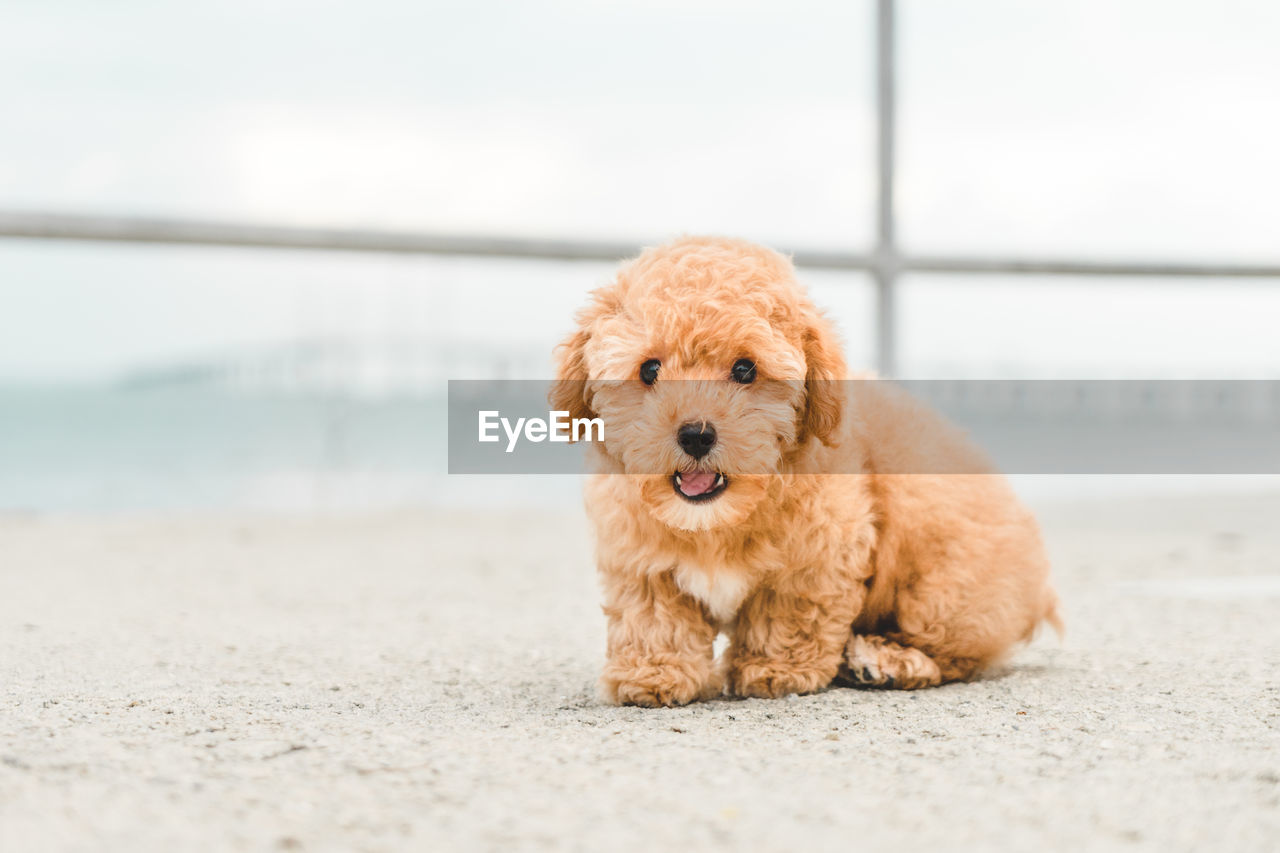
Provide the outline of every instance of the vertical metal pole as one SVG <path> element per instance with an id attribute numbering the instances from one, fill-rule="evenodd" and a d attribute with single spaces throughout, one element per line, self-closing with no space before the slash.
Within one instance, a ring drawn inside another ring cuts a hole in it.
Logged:
<path id="1" fill-rule="evenodd" d="M 877 369 L 882 376 L 891 377 L 897 370 L 896 311 L 896 284 L 900 260 L 896 241 L 894 196 L 895 158 L 895 0 L 877 0 L 876 21 L 877 187 L 876 191 L 877 231 L 872 273 L 876 287 Z"/>

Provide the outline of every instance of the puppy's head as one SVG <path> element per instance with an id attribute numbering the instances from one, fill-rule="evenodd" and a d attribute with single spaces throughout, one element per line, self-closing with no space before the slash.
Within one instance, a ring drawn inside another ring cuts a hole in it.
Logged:
<path id="1" fill-rule="evenodd" d="M 795 280 L 790 260 L 766 248 L 727 239 L 687 238 L 647 251 L 622 267 L 613 283 L 595 292 L 591 304 L 578 315 L 579 327 L 558 349 L 558 381 L 552 393 L 552 405 L 576 417 L 601 417 L 605 423 L 603 451 L 635 484 L 637 499 L 662 523 L 683 530 L 704 530 L 740 523 L 755 511 L 797 451 L 813 440 L 832 444 L 843 412 L 835 380 L 844 378 L 845 367 L 830 329 Z"/>

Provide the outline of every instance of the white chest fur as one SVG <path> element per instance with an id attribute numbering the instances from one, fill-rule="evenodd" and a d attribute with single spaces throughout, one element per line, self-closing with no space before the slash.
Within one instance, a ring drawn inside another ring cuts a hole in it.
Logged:
<path id="1" fill-rule="evenodd" d="M 712 571 L 696 565 L 682 564 L 676 568 L 674 577 L 681 590 L 705 604 L 715 619 L 721 622 L 731 621 L 750 590 L 749 580 L 744 574 L 728 569 Z"/>

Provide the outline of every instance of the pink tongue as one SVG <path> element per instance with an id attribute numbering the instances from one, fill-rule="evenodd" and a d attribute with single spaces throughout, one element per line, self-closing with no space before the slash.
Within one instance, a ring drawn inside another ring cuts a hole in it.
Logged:
<path id="1" fill-rule="evenodd" d="M 705 494 L 712 489 L 716 479 L 716 473 L 697 471 L 695 472 L 682 472 L 679 487 L 684 494 L 691 497 Z"/>

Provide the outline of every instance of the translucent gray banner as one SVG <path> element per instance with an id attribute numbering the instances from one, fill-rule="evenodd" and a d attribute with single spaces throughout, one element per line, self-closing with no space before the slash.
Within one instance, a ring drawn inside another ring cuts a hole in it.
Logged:
<path id="1" fill-rule="evenodd" d="M 448 382 L 448 460 L 450 474 L 574 474 L 596 469 L 586 450 L 594 445 L 612 459 L 663 460 L 624 468 L 629 474 L 668 474 L 695 461 L 682 455 L 678 428 L 689 423 L 710 423 L 719 436 L 710 461 L 729 460 L 737 474 L 778 473 L 771 454 L 737 452 L 741 447 L 777 444 L 785 454 L 805 432 L 808 401 L 820 399 L 840 410 L 841 424 L 828 439 L 843 447 L 865 444 L 873 470 L 895 474 L 983 473 L 994 470 L 1015 474 L 1280 474 L 1280 382 L 1267 380 L 1133 380 L 1111 381 L 1039 380 L 853 380 L 826 384 L 760 381 L 738 386 L 729 380 L 689 381 L 660 379 L 649 387 L 638 380 L 574 382 L 512 380 Z M 823 451 L 815 456 L 823 473 L 860 473 L 866 470 L 856 454 Z M 986 456 L 953 452 L 957 429 Z M 877 446 L 895 451 L 878 455 Z"/>

